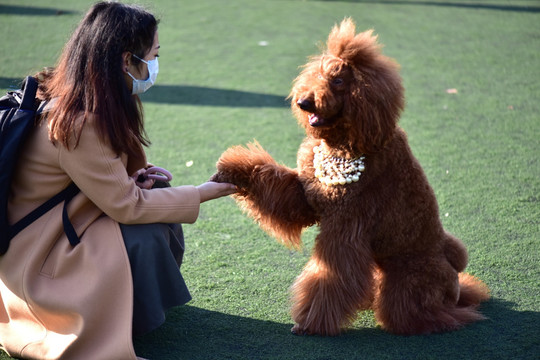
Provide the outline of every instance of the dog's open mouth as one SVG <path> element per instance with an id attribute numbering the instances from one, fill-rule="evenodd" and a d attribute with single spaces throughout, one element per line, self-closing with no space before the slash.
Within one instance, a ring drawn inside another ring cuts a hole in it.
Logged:
<path id="1" fill-rule="evenodd" d="M 308 123 L 309 121 L 310 126 L 315 127 L 331 126 L 336 120 L 340 118 L 341 114 L 342 113 L 338 113 L 338 114 L 331 117 L 322 117 L 322 116 L 315 113 L 311 113 L 308 118 Z"/>
<path id="2" fill-rule="evenodd" d="M 316 127 L 325 125 L 327 122 L 328 121 L 316 114 L 310 114 L 309 117 L 309 123 L 312 127 Z"/>

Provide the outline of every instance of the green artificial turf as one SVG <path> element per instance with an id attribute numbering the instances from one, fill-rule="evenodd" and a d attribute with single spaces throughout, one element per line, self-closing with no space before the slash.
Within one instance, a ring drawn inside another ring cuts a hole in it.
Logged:
<path id="1" fill-rule="evenodd" d="M 360 314 L 352 329 L 340 337 L 295 337 L 288 332 L 293 324 L 288 312 L 288 288 L 309 258 L 317 228 L 304 233 L 305 248 L 292 252 L 269 237 L 241 212 L 230 197 L 203 204 L 198 222 L 184 226 L 187 250 L 182 272 L 194 298 L 188 305 L 170 310 L 166 324 L 134 342 L 138 355 L 153 359 L 537 359 L 540 355 L 540 204 L 540 1 L 467 0 L 341 1 L 249 0 L 147 0 L 148 5 L 160 19 L 160 71 L 156 85 L 143 96 L 148 132 L 153 143 L 148 152 L 150 161 L 174 172 L 173 185 L 202 183 L 212 175 L 217 158 L 229 146 L 257 140 L 280 162 L 294 168 L 297 148 L 304 137 L 285 100 L 299 67 L 325 40 L 331 27 L 348 15 L 356 21 L 359 30 L 374 28 L 384 46 L 384 52 L 401 63 L 408 104 L 400 122 L 438 197 L 441 217 L 445 228 L 466 242 L 470 256 L 467 271 L 481 278 L 491 289 L 492 299 L 479 308 L 489 318 L 454 332 L 425 336 L 394 336 L 378 328 L 370 311 Z M 3 38 L 0 53 L 0 92 L 15 86 L 21 78 L 55 62 L 70 33 L 92 2 L 79 0 L 0 0 L 0 32 Z M 0 359 L 10 359 L 1 352 Z"/>

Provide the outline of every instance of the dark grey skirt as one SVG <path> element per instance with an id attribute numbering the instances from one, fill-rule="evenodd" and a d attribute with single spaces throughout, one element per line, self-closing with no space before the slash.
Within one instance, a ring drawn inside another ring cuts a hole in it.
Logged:
<path id="1" fill-rule="evenodd" d="M 184 239 L 181 224 L 155 224 L 127 225 L 120 223 L 120 227 L 130 262 L 134 287 L 133 335 L 138 336 L 153 330 L 165 322 L 165 310 L 172 307 L 185 304 L 192 298 L 180 272 L 184 251 Z"/>

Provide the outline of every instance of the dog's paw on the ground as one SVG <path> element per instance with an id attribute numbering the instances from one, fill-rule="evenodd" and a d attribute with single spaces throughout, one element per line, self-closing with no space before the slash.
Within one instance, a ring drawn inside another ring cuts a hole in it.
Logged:
<path id="1" fill-rule="evenodd" d="M 291 329 L 291 333 L 294 335 L 299 336 L 305 336 L 312 335 L 308 330 L 304 328 L 300 325 L 299 324 L 295 324 Z"/>

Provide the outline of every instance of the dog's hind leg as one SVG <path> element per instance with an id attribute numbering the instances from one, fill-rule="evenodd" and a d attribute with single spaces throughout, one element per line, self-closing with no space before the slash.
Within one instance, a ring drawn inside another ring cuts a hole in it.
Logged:
<path id="1" fill-rule="evenodd" d="M 291 331 L 297 335 L 313 334 L 333 336 L 337 335 L 353 321 L 358 311 L 369 308 L 373 300 L 373 264 L 369 249 L 359 249 L 357 243 L 341 240 L 338 234 L 327 231 L 322 231 L 317 238 L 314 253 L 301 274 L 296 280 L 291 289 L 292 295 L 292 316 L 296 324 Z"/>
<path id="2" fill-rule="evenodd" d="M 462 306 L 461 293 L 463 289 L 458 275 L 453 266 L 444 258 L 433 256 L 403 259 L 387 259 L 384 263 L 380 263 L 381 271 L 381 278 L 374 304 L 375 316 L 384 329 L 395 334 L 407 335 L 424 334 L 456 330 L 468 323 L 485 318 L 472 306 Z M 478 299 L 474 284 L 465 289 L 467 298 Z"/>

